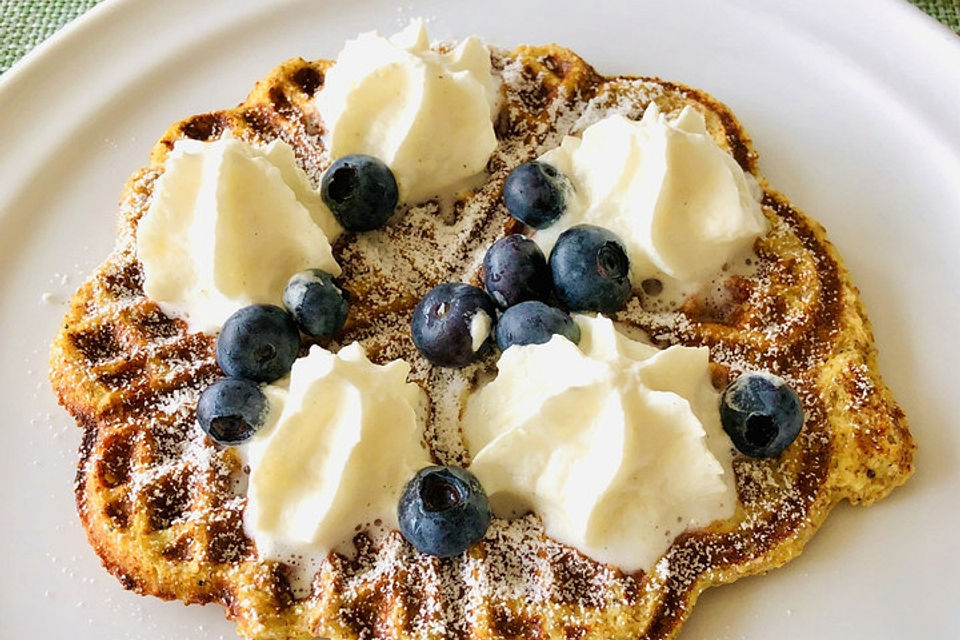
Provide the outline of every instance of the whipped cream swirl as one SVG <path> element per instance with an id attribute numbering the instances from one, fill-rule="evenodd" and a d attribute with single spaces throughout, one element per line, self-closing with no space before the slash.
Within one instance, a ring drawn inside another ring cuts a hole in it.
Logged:
<path id="1" fill-rule="evenodd" d="M 358 526 L 379 523 L 387 529 L 397 528 L 397 504 L 403 488 L 419 469 L 432 463 L 422 443 L 426 406 L 425 394 L 416 384 L 405 381 L 411 367 L 400 359 L 383 366 L 370 363 L 359 343 L 353 343 L 334 354 L 316 345 L 292 366 L 288 390 L 277 384 L 264 386 L 269 406 L 266 425 L 239 450 L 250 470 L 244 525 L 262 557 L 283 560 L 294 550 L 324 554 L 332 550 L 351 552 L 350 544 Z"/>
<path id="2" fill-rule="evenodd" d="M 719 422 L 719 398 L 710 381 L 707 349 L 673 346 L 663 351 L 620 334 L 608 318 L 577 317 L 582 334 L 579 347 L 560 335 L 543 345 L 510 346 L 500 357 L 497 378 L 469 398 L 461 425 L 473 460 L 469 468 L 485 487 L 496 515 L 509 518 L 533 510 L 542 520 L 547 534 L 597 560 L 631 571 L 650 568 L 680 532 L 733 516 L 737 503 L 729 444 Z"/>
<path id="3" fill-rule="evenodd" d="M 318 267 L 338 276 L 340 269 L 332 254 L 331 243 L 342 230 L 296 163 L 292 148 L 280 139 L 261 148 L 227 137 L 213 142 L 182 140 L 176 142 L 156 183 L 151 204 L 139 223 L 137 234 L 137 254 L 143 266 L 145 295 L 158 302 L 166 314 L 185 319 L 193 331 L 216 332 L 234 311 L 254 303 L 280 304 L 285 283 L 296 271 Z"/>
<path id="4" fill-rule="evenodd" d="M 674 120 L 669 120 L 651 103 L 639 122 L 620 115 L 610 116 L 586 128 L 580 137 L 565 137 L 560 146 L 538 158 L 560 169 L 572 182 L 565 212 L 553 226 L 537 232 L 534 238 L 547 255 L 560 234 L 572 226 L 586 222 L 608 228 L 622 238 L 631 264 L 631 280 L 636 288 L 646 278 L 666 276 L 688 287 L 704 284 L 735 256 L 751 248 L 755 239 L 769 228 L 759 204 L 759 188 L 754 178 L 744 172 L 731 155 L 720 148 L 708 132 L 702 113 L 687 105 Z"/>
<path id="5" fill-rule="evenodd" d="M 422 20 L 417 20 L 401 32 L 387 39 L 374 32 L 363 33 L 346 43 L 335 64 L 327 73 L 323 89 L 317 94 L 316 103 L 328 129 L 328 146 L 332 159 L 359 152 L 377 157 L 389 165 L 397 180 L 401 202 L 416 203 L 440 195 L 467 179 L 482 172 L 497 143 L 493 125 L 500 97 L 499 86 L 491 71 L 490 51 L 478 37 L 470 36 L 448 53 L 432 49 Z"/>

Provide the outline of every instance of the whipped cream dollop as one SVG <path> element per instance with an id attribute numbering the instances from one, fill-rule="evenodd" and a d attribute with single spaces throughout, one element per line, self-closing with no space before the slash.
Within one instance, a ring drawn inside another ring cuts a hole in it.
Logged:
<path id="1" fill-rule="evenodd" d="M 680 532 L 733 516 L 737 504 L 730 446 L 719 420 L 719 397 L 711 383 L 708 365 L 708 349 L 674 346 L 664 350 L 630 339 L 618 332 L 609 318 L 578 316 L 582 336 L 579 346 L 559 335 L 542 345 L 511 346 L 500 357 L 497 377 L 468 399 L 461 426 L 473 461 L 469 468 L 484 486 L 496 515 L 509 518 L 531 510 L 541 518 L 547 534 L 595 559 L 631 571 L 650 568 Z"/>
<path id="2" fill-rule="evenodd" d="M 235 310 L 253 303 L 279 304 L 286 281 L 297 271 L 317 267 L 338 276 L 341 270 L 333 257 L 330 244 L 342 230 L 297 164 L 291 147 L 280 139 L 260 148 L 229 137 L 211 142 L 177 140 L 157 181 L 150 206 L 139 223 L 137 234 L 137 253 L 143 266 L 145 295 L 158 302 L 166 314 L 186 319 L 192 331 L 216 331 Z"/>
<path id="3" fill-rule="evenodd" d="M 276 384 L 264 386 L 269 408 L 265 426 L 239 450 L 250 470 L 244 525 L 262 557 L 282 560 L 293 550 L 325 553 L 332 550 L 348 552 L 357 526 L 379 522 L 386 528 L 397 528 L 397 506 L 403 488 L 419 469 L 432 463 L 422 443 L 427 397 L 416 384 L 405 381 L 411 367 L 400 359 L 383 366 L 371 363 L 357 342 L 334 354 L 316 345 L 292 366 L 288 391 Z"/>
<path id="4" fill-rule="evenodd" d="M 326 75 L 323 89 L 317 94 L 316 103 L 328 130 L 328 146 L 332 159 L 355 153 L 369 154 L 382 160 L 391 168 L 397 180 L 401 201 L 414 203 L 426 200 L 483 171 L 497 144 L 493 126 L 499 100 L 499 86 L 491 71 L 490 51 L 478 37 L 470 36 L 447 54 L 431 49 L 424 23 L 418 19 L 398 34 L 386 39 L 375 32 L 363 33 L 347 43 Z"/>
<path id="5" fill-rule="evenodd" d="M 566 210 L 554 225 L 537 232 L 534 238 L 547 255 L 560 234 L 573 225 L 588 223 L 608 228 L 622 238 L 631 264 L 631 279 L 635 287 L 644 279 L 663 275 L 690 286 L 703 284 L 737 254 L 749 249 L 757 237 L 767 231 L 768 224 L 759 204 L 759 185 L 709 135 L 702 113 L 687 105 L 673 121 L 661 114 L 655 102 L 650 104 L 639 122 L 620 115 L 610 116 L 586 128 L 580 137 L 565 137 L 560 146 L 539 157 L 569 176 L 574 190 L 567 194 Z"/>

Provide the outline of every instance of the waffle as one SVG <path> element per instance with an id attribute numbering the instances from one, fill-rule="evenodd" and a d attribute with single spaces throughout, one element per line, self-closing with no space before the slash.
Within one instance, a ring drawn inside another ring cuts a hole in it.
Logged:
<path id="1" fill-rule="evenodd" d="M 571 51 L 556 46 L 524 47 L 491 54 L 506 93 L 495 126 L 500 145 L 488 162 L 488 182 L 453 203 L 430 202 L 405 209 L 381 231 L 341 237 L 333 248 L 355 302 L 345 329 L 323 345 L 334 350 L 357 339 L 376 363 L 404 357 L 432 402 L 425 437 L 438 463 L 465 464 L 469 461 L 456 424 L 465 395 L 495 368 L 492 358 L 458 371 L 430 367 L 414 348 L 407 329 L 414 304 L 434 285 L 446 281 L 478 282 L 482 254 L 496 238 L 521 230 L 502 205 L 502 185 L 509 171 L 611 112 L 638 118 L 651 100 L 669 115 L 690 104 L 704 112 L 711 135 L 760 183 L 771 231 L 755 243 L 755 273 L 721 278 L 712 294 L 691 298 L 672 311 L 657 310 L 651 297 L 638 290 L 615 319 L 624 331 L 642 331 L 658 344 L 708 345 L 714 383 L 719 389 L 742 370 L 765 369 L 785 377 L 799 393 L 807 418 L 798 440 L 778 458 L 734 460 L 739 506 L 732 519 L 681 533 L 650 571 L 626 574 L 547 538 L 534 514 L 513 521 L 494 520 L 484 540 L 459 558 L 439 559 L 419 554 L 395 532 L 376 536 L 358 528 L 355 558 L 332 554 L 323 560 L 306 595 L 294 592 L 289 565 L 261 560 L 242 528 L 246 475 L 234 450 L 214 446 L 194 423 L 198 391 L 219 377 L 212 335 L 190 334 L 182 320 L 170 319 L 142 291 L 142 271 L 135 252 L 135 229 L 176 139 L 214 140 L 226 134 L 260 145 L 279 137 L 290 144 L 314 185 L 329 161 L 321 140 L 324 124 L 312 103 L 331 61 L 288 60 L 274 70 L 234 109 L 194 116 L 172 126 L 151 151 L 150 165 L 131 176 L 122 195 L 117 247 L 75 295 L 51 350 L 51 381 L 60 401 L 83 429 L 75 489 L 78 510 L 90 542 L 107 568 L 128 590 L 189 603 L 220 603 L 242 636 L 259 639 L 358 638 L 582 639 L 673 638 L 703 589 L 769 570 L 795 557 L 838 501 L 866 504 L 881 498 L 911 475 L 914 447 L 905 417 L 878 374 L 871 331 L 853 283 L 822 227 L 792 206 L 760 176 L 750 140 L 727 107 L 700 91 L 654 78 L 602 76 Z"/>

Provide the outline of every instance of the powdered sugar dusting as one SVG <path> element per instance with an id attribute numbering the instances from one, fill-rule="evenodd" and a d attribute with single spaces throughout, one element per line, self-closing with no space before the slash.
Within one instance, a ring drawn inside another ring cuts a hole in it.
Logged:
<path id="1" fill-rule="evenodd" d="M 418 553 L 395 532 L 358 532 L 355 556 L 298 557 L 279 569 L 256 561 L 251 543 L 242 536 L 245 477 L 235 453 L 211 445 L 194 422 L 195 403 L 201 389 L 218 376 L 210 336 L 187 335 L 183 323 L 165 318 L 144 296 L 134 249 L 135 222 L 147 207 L 158 170 L 145 170 L 129 186 L 117 248 L 93 281 L 103 295 L 92 296 L 72 338 L 85 359 L 80 376 L 115 393 L 114 418 L 98 415 L 97 437 L 85 445 L 86 477 L 104 477 L 118 503 L 150 512 L 155 530 L 176 532 L 179 524 L 195 523 L 210 537 L 203 549 L 191 536 L 170 539 L 161 556 L 172 564 L 198 556 L 202 565 L 225 564 L 228 577 L 251 571 L 257 578 L 232 586 L 233 612 L 252 625 L 272 615 L 261 594 L 274 593 L 271 606 L 332 601 L 338 621 L 361 637 L 429 636 L 458 638 L 488 625 L 498 636 L 532 636 L 554 607 L 565 610 L 568 637 L 580 637 L 582 617 L 595 608 L 659 603 L 655 614 L 664 620 L 683 613 L 689 588 L 708 572 L 759 557 L 799 530 L 820 494 L 831 447 L 823 406 L 813 376 L 836 332 L 836 313 L 841 303 L 835 264 L 801 233 L 805 228 L 769 195 L 763 203 L 773 230 L 758 243 L 749 270 L 719 279 L 716 300 L 695 296 L 674 309 L 658 306 L 651 292 L 637 293 L 615 320 L 663 346 L 676 343 L 709 345 L 718 384 L 741 370 L 763 369 L 784 375 L 800 393 L 808 420 L 795 454 L 780 461 L 736 461 L 737 488 L 745 513 L 727 527 L 683 533 L 651 571 L 628 576 L 547 538 L 535 514 L 510 521 L 494 520 L 482 544 L 461 557 L 441 560 Z M 502 185 L 509 171 L 612 112 L 639 118 L 646 104 L 665 90 L 658 82 L 626 79 L 598 92 L 598 77 L 555 87 L 557 79 L 496 51 L 493 66 L 503 82 L 505 97 L 496 126 L 500 145 L 489 161 L 484 182 L 455 195 L 400 210 L 383 230 L 359 235 L 345 234 L 334 249 L 355 306 L 344 333 L 325 345 L 334 351 L 356 339 L 378 363 L 405 357 L 431 402 L 424 440 L 438 462 L 465 465 L 470 461 L 457 425 L 464 396 L 493 373 L 493 357 L 461 370 L 432 368 L 414 349 L 408 330 L 413 305 L 433 286 L 444 281 L 477 282 L 485 248 L 506 232 L 518 230 L 501 204 Z M 242 138 L 260 145 L 280 136 L 290 144 L 314 185 L 328 160 L 321 144 L 322 127 L 310 104 L 247 108 Z M 866 401 L 856 395 L 876 393 L 869 376 L 854 377 L 849 408 Z M 401 634 L 389 607 L 403 606 L 409 619 Z M 788 246 L 802 257 L 788 266 L 774 260 Z M 113 518 L 119 530 L 129 526 L 130 514 L 118 508 Z M 292 573 L 317 570 L 311 589 Z M 819 289 L 805 291 L 803 283 L 820 282 Z"/>

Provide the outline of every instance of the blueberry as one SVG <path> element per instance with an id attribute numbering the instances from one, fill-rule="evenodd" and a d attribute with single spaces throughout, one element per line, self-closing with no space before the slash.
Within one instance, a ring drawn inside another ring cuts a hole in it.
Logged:
<path id="1" fill-rule="evenodd" d="M 577 345 L 580 340 L 580 328 L 569 314 L 559 309 L 551 307 L 539 301 L 527 301 L 511 307 L 500 317 L 496 329 L 496 337 L 499 348 L 503 351 L 514 345 L 542 344 L 548 342 L 556 334 L 563 335 Z"/>
<path id="2" fill-rule="evenodd" d="M 778 455 L 796 439 L 803 424 L 803 411 L 798 396 L 783 379 L 768 373 L 745 373 L 739 377 L 724 390 L 721 399 L 720 413 L 722 426 L 740 452 L 748 456 L 759 458 L 768 458 Z"/>
<path id="3" fill-rule="evenodd" d="M 196 412 L 198 422 L 205 433 L 218 444 L 227 445 L 235 445 L 247 440 L 263 425 L 267 402 L 263 393 L 257 384 L 249 380 L 226 378 L 212 384 L 203 391 L 199 399 Z"/>
<path id="4" fill-rule="evenodd" d="M 501 309 L 505 309 L 521 302 L 529 300 L 547 301 L 552 286 L 548 264 L 542 252 L 535 242 L 519 234 L 513 234 L 505 237 L 495 242 L 488 250 L 483 260 L 484 280 L 484 287 Z"/>
<path id="5" fill-rule="evenodd" d="M 405 539 L 423 553 L 444 558 L 459 555 L 484 536 L 490 523 L 491 515 L 487 497 L 477 478 L 466 470 L 456 467 L 431 466 L 420 470 L 406 486 L 400 500 L 398 508 L 398 518 L 400 530 Z"/>
<path id="6" fill-rule="evenodd" d="M 504 203 L 513 217 L 535 229 L 542 229 L 551 225 L 564 211 L 567 191 L 572 188 L 567 177 L 551 165 L 538 161 L 530 161 L 517 166 L 507 177 L 504 187 Z"/>
<path id="7" fill-rule="evenodd" d="M 629 261 L 622 242 L 615 234 L 601 227 L 585 224 L 572 226 L 560 235 L 548 259 L 557 297 L 564 306 L 573 311 L 592 311 L 604 313 L 614 313 L 624 306 L 631 292 L 631 284 L 629 278 Z"/>
<path id="8" fill-rule="evenodd" d="M 382 227 L 395 209 L 398 199 L 398 187 L 393 174 L 387 165 L 375 157 L 361 154 L 342 156 L 330 165 L 321 179 L 321 197 L 336 218 L 349 231 L 368 231 Z"/>
<path id="9" fill-rule="evenodd" d="M 283 308 L 266 304 L 258 304 L 241 308 L 229 317 L 222 327 L 216 346 L 217 363 L 228 376 L 263 382 L 271 382 L 287 374 L 297 356 L 300 344 L 300 334 L 292 317 Z"/>
<path id="10" fill-rule="evenodd" d="M 444 283 L 432 289 L 414 309 L 411 327 L 413 341 L 417 348 L 432 364 L 447 367 L 461 367 L 478 360 L 490 344 L 490 332 L 496 317 L 496 307 L 490 297 L 480 288 L 461 283 Z"/>
<path id="11" fill-rule="evenodd" d="M 320 269 L 297 272 L 288 282 L 283 293 L 283 303 L 302 332 L 311 337 L 324 337 L 334 334 L 343 327 L 347 317 L 349 306 L 349 293 L 338 286 L 332 275 Z"/>

